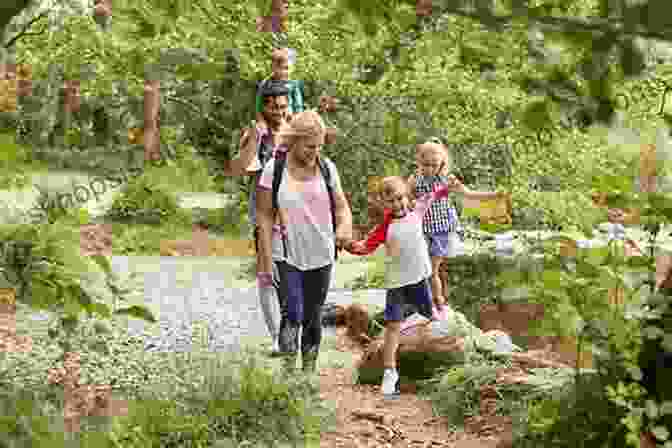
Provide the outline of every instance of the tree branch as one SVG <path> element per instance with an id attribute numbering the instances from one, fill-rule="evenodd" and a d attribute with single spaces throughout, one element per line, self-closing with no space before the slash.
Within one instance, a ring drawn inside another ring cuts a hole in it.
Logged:
<path id="1" fill-rule="evenodd" d="M 473 19 L 488 26 L 508 27 L 518 20 L 527 20 L 552 31 L 564 33 L 589 33 L 598 34 L 610 33 L 630 37 L 641 37 L 668 41 L 672 41 L 672 28 L 667 27 L 662 30 L 651 30 L 642 26 L 632 29 L 626 27 L 623 21 L 615 19 L 605 19 L 597 17 L 586 18 L 546 17 L 522 17 L 518 15 L 496 15 L 490 12 L 480 11 L 472 11 L 457 5 L 448 5 L 442 8 L 441 12 Z"/>
<path id="2" fill-rule="evenodd" d="M 200 116 L 213 124 L 218 128 L 222 130 L 229 130 L 229 128 L 224 127 L 220 125 L 218 121 L 207 114 L 203 114 L 200 108 L 194 104 L 188 101 L 183 100 L 174 96 L 166 95 L 165 98 L 171 101 L 182 105 L 187 106 L 192 109 L 195 113 L 202 115 Z"/>
<path id="3" fill-rule="evenodd" d="M 39 32 L 29 33 L 28 32 L 32 25 L 39 21 L 41 19 L 48 16 L 48 11 L 44 11 L 36 16 L 27 23 L 19 33 L 18 33 L 4 45 L 5 48 L 9 48 L 13 46 L 19 39 L 23 37 L 41 35 L 45 33 L 48 29 L 48 25 Z"/>

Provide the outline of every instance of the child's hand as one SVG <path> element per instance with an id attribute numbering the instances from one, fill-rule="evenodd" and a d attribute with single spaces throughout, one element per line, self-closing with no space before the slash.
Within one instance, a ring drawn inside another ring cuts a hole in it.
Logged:
<path id="1" fill-rule="evenodd" d="M 364 242 L 362 241 L 351 240 L 343 247 L 350 253 L 357 254 L 358 252 L 362 252 L 364 249 Z"/>
<path id="2" fill-rule="evenodd" d="M 453 191 L 462 193 L 465 191 L 465 187 L 462 183 L 457 177 L 453 175 L 449 175 L 448 178 L 448 185 L 450 189 L 450 191 Z"/>

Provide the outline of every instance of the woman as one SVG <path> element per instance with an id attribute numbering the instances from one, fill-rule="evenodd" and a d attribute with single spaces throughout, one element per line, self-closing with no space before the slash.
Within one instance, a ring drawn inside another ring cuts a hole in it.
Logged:
<path id="1" fill-rule="evenodd" d="M 336 230 L 332 225 L 329 195 L 319 165 L 320 150 L 325 142 L 326 130 L 324 122 L 317 112 L 311 110 L 297 114 L 290 123 L 283 126 L 279 133 L 281 145 L 286 147 L 286 164 L 283 171 L 278 192 L 278 208 L 277 217 L 272 205 L 272 188 L 275 166 L 275 156 L 265 166 L 257 188 L 257 222 L 259 230 L 258 277 L 259 288 L 268 288 L 272 283 L 272 269 L 274 258 L 278 268 L 280 280 L 281 311 L 282 315 L 279 341 L 280 351 L 286 358 L 288 368 L 294 369 L 298 353 L 298 330 L 302 327 L 301 342 L 302 363 L 304 371 L 311 372 L 315 370 L 321 339 L 321 309 L 328 293 L 336 247 L 341 248 L 352 238 L 352 215 L 344 195 L 336 167 L 330 160 L 324 159 L 330 174 L 331 189 L 334 193 Z M 275 222 L 282 233 L 282 238 L 271 238 Z M 283 251 L 272 251 L 273 243 L 284 240 Z M 282 258 L 272 255 L 282 252 Z"/>

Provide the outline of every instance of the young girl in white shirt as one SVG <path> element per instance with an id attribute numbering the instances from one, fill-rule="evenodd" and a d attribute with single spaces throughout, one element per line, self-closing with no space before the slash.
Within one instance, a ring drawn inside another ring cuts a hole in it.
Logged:
<path id="1" fill-rule="evenodd" d="M 417 198 L 414 207 L 411 209 L 411 195 L 407 181 L 397 176 L 387 177 L 382 180 L 382 197 L 386 208 L 383 223 L 375 227 L 365 240 L 349 242 L 345 247 L 348 252 L 357 255 L 365 255 L 373 253 L 381 244 L 385 244 L 387 257 L 386 264 L 386 287 L 385 326 L 383 354 L 385 368 L 381 388 L 384 396 L 392 396 L 398 394 L 397 385 L 399 377 L 396 367 L 396 354 L 399 344 L 403 304 L 414 304 L 420 314 L 430 319 L 435 318 L 429 279 L 432 274 L 432 265 L 423 229 L 423 218 L 434 202 L 447 197 L 451 191 L 467 194 L 481 193 L 468 190 L 455 176 L 446 176 L 445 182 L 436 184 L 432 191 Z"/>

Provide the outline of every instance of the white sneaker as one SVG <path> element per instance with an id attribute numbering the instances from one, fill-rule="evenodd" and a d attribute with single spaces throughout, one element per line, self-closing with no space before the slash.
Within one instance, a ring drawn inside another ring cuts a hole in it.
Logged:
<path id="1" fill-rule="evenodd" d="M 272 352 L 274 353 L 278 353 L 280 350 L 279 344 L 279 340 L 278 339 L 274 339 L 273 341 L 272 348 Z"/>
<path id="2" fill-rule="evenodd" d="M 399 378 L 399 376 L 396 369 L 385 368 L 381 388 L 382 392 L 384 396 L 393 396 L 398 394 L 397 389 L 397 385 Z"/>

